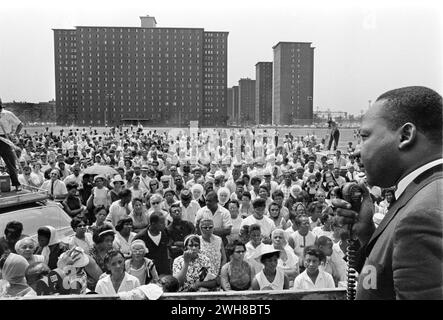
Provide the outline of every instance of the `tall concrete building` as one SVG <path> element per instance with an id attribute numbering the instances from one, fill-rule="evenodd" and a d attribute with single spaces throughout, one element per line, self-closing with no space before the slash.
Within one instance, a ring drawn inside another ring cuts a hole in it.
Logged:
<path id="1" fill-rule="evenodd" d="M 255 104 L 255 119 L 257 124 L 272 124 L 272 84 L 273 80 L 272 73 L 273 71 L 272 66 L 272 62 L 259 62 L 255 65 L 256 67 L 256 81 Z"/>
<path id="2" fill-rule="evenodd" d="M 241 124 L 248 125 L 252 125 L 256 123 L 255 116 L 255 81 L 248 78 L 244 78 L 239 80 L 239 108 L 240 118 L 239 120 Z"/>
<path id="3" fill-rule="evenodd" d="M 100 27 L 78 26 L 73 30 L 54 29 L 54 40 L 57 122 L 61 125 L 74 123 L 78 125 L 114 125 L 139 122 L 148 125 L 188 126 L 190 121 L 198 120 L 200 125 L 205 126 L 225 125 L 227 118 L 227 42 L 228 32 L 214 32 L 206 31 L 202 28 L 158 28 L 154 17 L 141 17 L 141 27 Z"/>
<path id="4" fill-rule="evenodd" d="M 273 124 L 278 125 L 301 124 L 299 125 L 311 124 L 313 119 L 313 80 L 314 58 L 314 47 L 311 47 L 311 43 L 297 42 L 280 42 L 273 47 L 274 58 L 273 71 Z"/>

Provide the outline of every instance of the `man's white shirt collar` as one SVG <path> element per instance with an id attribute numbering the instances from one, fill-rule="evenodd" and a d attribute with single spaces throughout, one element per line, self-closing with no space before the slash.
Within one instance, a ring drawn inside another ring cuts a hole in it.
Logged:
<path id="1" fill-rule="evenodd" d="M 397 185 L 397 190 L 395 191 L 395 195 L 396 199 L 399 199 L 409 184 L 417 177 L 422 173 L 431 168 L 440 164 L 443 164 L 443 158 L 442 158 L 429 162 L 413 171 L 403 178 L 401 179 Z"/>

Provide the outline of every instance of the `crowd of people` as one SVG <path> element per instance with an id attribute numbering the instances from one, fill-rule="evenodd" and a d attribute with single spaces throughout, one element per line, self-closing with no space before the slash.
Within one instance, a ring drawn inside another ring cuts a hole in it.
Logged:
<path id="1" fill-rule="evenodd" d="M 165 291 L 183 292 L 225 290 L 303 290 L 319 288 L 333 288 L 346 285 L 346 249 L 349 231 L 338 222 L 331 201 L 339 196 L 340 188 L 347 182 L 365 182 L 364 168 L 359 158 L 353 155 L 354 147 L 351 141 L 345 151 L 338 149 L 336 140 L 333 153 L 329 153 L 325 141 L 313 135 L 280 137 L 277 131 L 229 130 L 205 130 L 174 135 L 135 128 L 128 129 L 112 128 L 101 135 L 91 129 L 72 129 L 68 131 L 18 134 L 16 141 L 21 150 L 18 180 L 20 185 L 47 190 L 49 198 L 63 208 L 71 218 L 72 237 L 59 239 L 54 226 L 41 226 L 38 230 L 38 242 L 23 234 L 22 221 L 9 222 L 0 241 L 2 280 L 0 296 L 11 297 L 31 295 L 80 294 L 94 293 L 112 295 L 133 290 L 143 285 L 157 284 Z M 394 189 L 369 186 L 375 208 L 374 223 L 379 223 L 395 199 Z"/>

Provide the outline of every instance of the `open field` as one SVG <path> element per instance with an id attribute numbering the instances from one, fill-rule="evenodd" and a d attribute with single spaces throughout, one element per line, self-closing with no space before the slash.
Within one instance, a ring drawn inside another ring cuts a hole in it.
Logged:
<path id="1" fill-rule="evenodd" d="M 326 128 L 295 128 L 281 127 L 278 129 L 280 138 L 279 143 L 280 144 L 284 136 L 290 132 L 294 136 L 304 136 L 313 134 L 320 138 L 327 137 L 329 130 Z M 354 137 L 354 129 L 350 128 L 341 128 L 340 133 L 339 148 L 343 151 L 345 150 L 348 142 L 352 141 L 355 147 L 356 141 Z M 161 127 L 144 127 L 144 131 L 155 131 L 162 133 L 166 131 L 174 135 L 178 134 L 180 131 L 188 133 L 190 128 L 181 128 L 173 127 L 175 128 Z M 82 132 L 84 128 L 89 132 L 89 127 L 71 127 L 54 126 L 49 128 L 49 130 L 58 135 L 62 129 L 67 133 L 71 130 L 75 132 L 78 128 L 78 132 Z M 44 132 L 46 127 L 42 126 L 25 126 L 23 130 L 27 130 L 28 133 L 33 133 L 35 132 L 40 133 Z M 100 134 L 109 131 L 109 128 L 101 127 L 92 127 L 92 130 L 96 130 Z M 229 128 L 216 128 L 219 130 L 225 130 Z M 204 131 L 211 128 L 203 128 L 200 130 Z M 124 131 L 130 127 L 123 127 Z M 266 130 L 266 128 L 258 128 L 262 130 Z M 135 126 L 133 130 L 137 130 Z"/>

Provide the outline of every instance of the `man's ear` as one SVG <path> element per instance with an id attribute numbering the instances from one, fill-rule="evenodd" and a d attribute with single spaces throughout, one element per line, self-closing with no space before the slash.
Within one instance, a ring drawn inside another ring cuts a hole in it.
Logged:
<path id="1" fill-rule="evenodd" d="M 416 126 L 410 122 L 406 122 L 398 131 L 400 135 L 400 142 L 398 146 L 399 149 L 402 150 L 410 147 L 415 143 L 417 132 Z"/>

